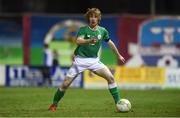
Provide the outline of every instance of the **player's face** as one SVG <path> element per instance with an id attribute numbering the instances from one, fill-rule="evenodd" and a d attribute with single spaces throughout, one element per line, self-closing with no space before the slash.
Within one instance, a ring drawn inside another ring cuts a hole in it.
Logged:
<path id="1" fill-rule="evenodd" d="M 93 15 L 90 15 L 89 19 L 89 23 L 91 27 L 93 27 L 97 25 L 98 25 L 98 18 L 95 14 L 91 14 Z"/>

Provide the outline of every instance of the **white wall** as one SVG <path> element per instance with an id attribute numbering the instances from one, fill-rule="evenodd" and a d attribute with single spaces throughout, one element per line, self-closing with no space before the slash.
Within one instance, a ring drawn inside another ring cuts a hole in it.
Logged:
<path id="1" fill-rule="evenodd" d="M 5 66 L 1 65 L 0 66 L 0 86 L 4 86 L 5 84 L 5 73 L 6 75 L 5 70 Z"/>
<path id="2" fill-rule="evenodd" d="M 166 68 L 166 79 L 165 86 L 163 87 L 168 88 L 180 88 L 180 68 Z"/>

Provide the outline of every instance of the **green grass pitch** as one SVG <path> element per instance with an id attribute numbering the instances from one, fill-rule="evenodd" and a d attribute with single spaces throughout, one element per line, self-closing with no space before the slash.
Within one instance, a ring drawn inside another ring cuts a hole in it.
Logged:
<path id="1" fill-rule="evenodd" d="M 170 117 L 168 116 L 174 117 L 180 116 L 180 89 L 166 90 L 120 90 L 122 97 L 129 99 L 132 105 L 131 111 L 127 113 L 120 113 L 116 112 L 113 100 L 108 90 L 98 90 L 72 89 L 68 89 L 67 92 L 61 102 L 61 103 L 56 112 L 51 112 L 47 110 L 48 107 L 52 101 L 53 95 L 57 88 L 30 88 L 12 87 L 8 88 L 4 87 L 0 87 L 0 117 L 9 117 L 7 116 L 14 117 L 67 117 L 65 116 L 73 117 L 122 117 L 150 117 L 148 116 L 155 117 L 165 117 L 163 116 Z"/>

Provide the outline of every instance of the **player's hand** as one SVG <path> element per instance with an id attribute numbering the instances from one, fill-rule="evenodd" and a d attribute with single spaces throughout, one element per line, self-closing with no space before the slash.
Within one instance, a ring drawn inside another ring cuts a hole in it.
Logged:
<path id="1" fill-rule="evenodd" d="M 123 56 L 119 56 L 119 58 L 124 64 L 125 62 L 125 60 Z"/>
<path id="2" fill-rule="evenodd" d="M 91 39 L 90 40 L 90 44 L 95 44 L 99 41 L 98 40 L 97 38 L 93 38 Z"/>

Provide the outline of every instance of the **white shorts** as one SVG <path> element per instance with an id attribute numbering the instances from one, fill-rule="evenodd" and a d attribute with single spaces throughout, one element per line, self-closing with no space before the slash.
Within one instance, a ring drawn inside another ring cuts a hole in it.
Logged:
<path id="1" fill-rule="evenodd" d="M 74 59 L 74 61 L 72 65 L 66 74 L 66 77 L 74 78 L 75 77 L 80 73 L 86 70 L 88 70 L 95 71 L 103 68 L 107 68 L 106 67 L 102 62 L 100 62 L 99 58 L 85 58 L 76 56 Z"/>

